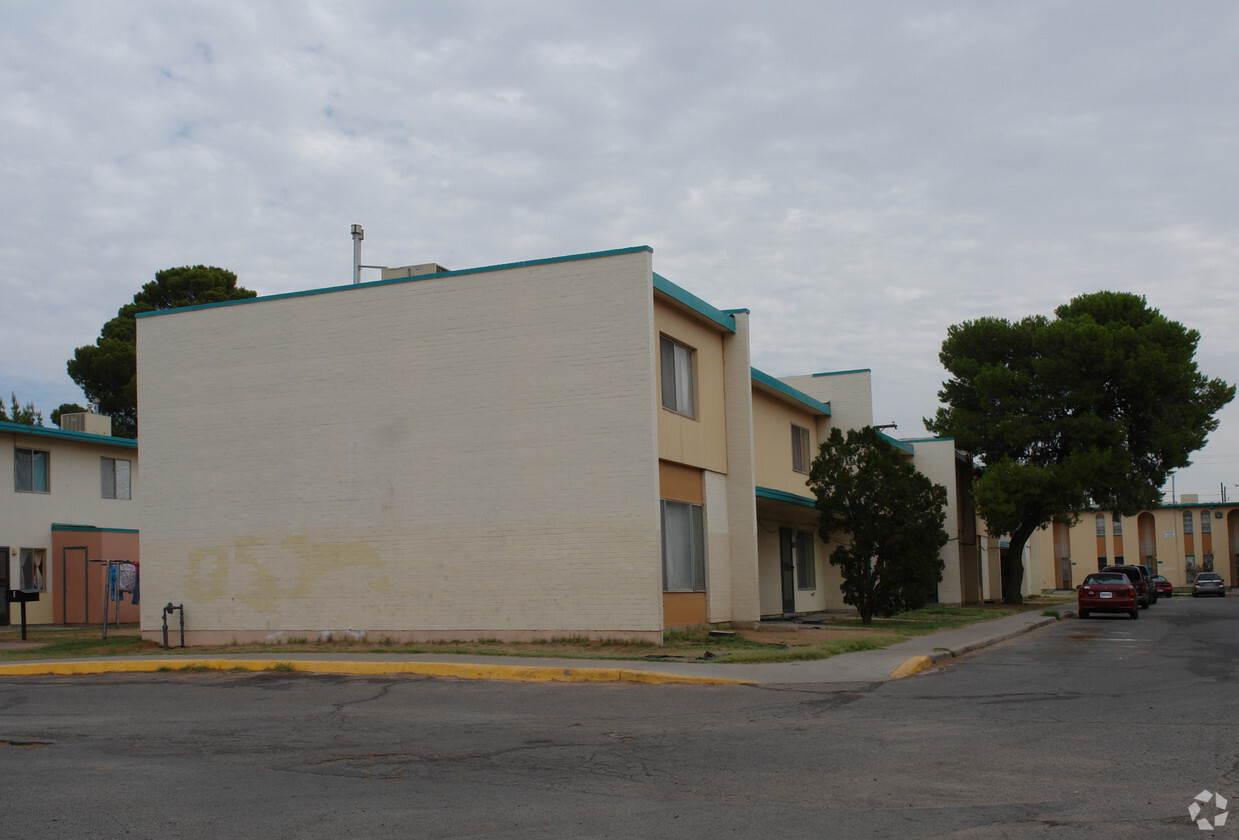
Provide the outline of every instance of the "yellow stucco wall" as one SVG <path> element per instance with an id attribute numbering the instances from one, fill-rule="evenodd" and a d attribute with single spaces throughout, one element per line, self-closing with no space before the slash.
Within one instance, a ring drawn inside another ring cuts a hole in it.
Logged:
<path id="1" fill-rule="evenodd" d="M 793 471 L 792 423 L 809 431 L 810 441 L 808 457 L 810 465 L 816 455 L 819 442 L 816 416 L 807 411 L 798 410 L 790 404 L 754 387 L 753 398 L 754 448 L 756 485 L 808 497 L 813 495 L 806 485 L 808 474 Z"/>
<path id="2" fill-rule="evenodd" d="M 1165 577 L 1176 587 L 1190 586 L 1186 570 L 1187 541 L 1183 525 L 1183 512 L 1187 510 L 1193 513 L 1192 552 L 1198 572 L 1204 565 L 1204 542 L 1201 523 L 1202 514 L 1208 518 L 1214 571 L 1219 572 L 1230 587 L 1237 584 L 1232 531 L 1239 527 L 1239 506 L 1229 504 L 1162 507 L 1133 516 L 1122 517 L 1120 541 L 1123 563 L 1151 565 L 1141 552 L 1139 529 L 1140 516 L 1152 516 L 1154 553 L 1158 573 Z M 1071 586 L 1077 586 L 1089 572 L 1096 571 L 1102 552 L 1098 545 L 1096 510 L 1082 513 L 1078 522 L 1068 530 L 1068 546 L 1071 565 Z M 1051 525 L 1033 535 L 1042 588 L 1061 588 L 1060 562 L 1055 558 L 1053 529 Z M 1105 537 L 1102 545 L 1107 563 L 1114 563 L 1119 555 L 1116 549 L 1112 512 L 1104 511 Z"/>
<path id="3" fill-rule="evenodd" d="M 727 446 L 725 412 L 724 365 L 724 338 L 716 326 L 708 325 L 699 317 L 686 314 L 656 293 L 654 304 L 655 344 L 654 348 L 658 382 L 657 394 L 661 394 L 661 369 L 657 364 L 657 340 L 659 335 L 665 335 L 695 351 L 696 417 L 688 417 L 660 407 L 658 413 L 658 458 L 721 473 L 727 473 Z"/>

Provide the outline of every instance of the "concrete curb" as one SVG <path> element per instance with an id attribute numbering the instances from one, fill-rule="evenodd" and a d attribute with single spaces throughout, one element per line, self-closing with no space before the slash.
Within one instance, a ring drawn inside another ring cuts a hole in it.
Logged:
<path id="1" fill-rule="evenodd" d="M 956 658 L 1019 636 L 1037 629 L 1074 616 L 1074 611 L 1063 610 L 1058 618 L 1051 616 L 1042 616 L 1037 620 L 1019 628 L 978 639 L 960 646 L 959 649 L 934 651 L 929 654 L 910 657 L 889 674 L 891 679 L 899 679 L 919 673 L 945 660 Z"/>
<path id="2" fill-rule="evenodd" d="M 361 675 L 414 675 L 471 679 L 535 682 L 628 682 L 650 684 L 757 685 L 757 681 L 657 672 L 626 668 L 593 668 L 415 662 L 386 662 L 228 659 L 142 659 L 136 660 L 47 661 L 43 662 L 0 664 L 0 676 L 59 675 L 63 676 L 120 673 L 146 673 L 207 670 L 216 671 L 277 671 Z"/>

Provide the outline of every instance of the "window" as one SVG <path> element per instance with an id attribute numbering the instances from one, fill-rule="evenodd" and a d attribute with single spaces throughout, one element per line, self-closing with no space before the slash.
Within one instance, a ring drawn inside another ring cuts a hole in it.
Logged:
<path id="1" fill-rule="evenodd" d="M 1097 514 L 1095 518 L 1096 528 L 1096 535 L 1103 538 L 1106 534 L 1106 528 L 1105 517 L 1101 514 Z"/>
<path id="2" fill-rule="evenodd" d="M 796 533 L 795 550 L 795 563 L 797 570 L 798 588 L 802 590 L 816 589 L 816 575 L 813 533 L 800 531 Z"/>
<path id="3" fill-rule="evenodd" d="M 20 588 L 28 590 L 44 591 L 45 579 L 45 561 L 46 549 L 22 548 L 19 550 L 20 570 Z"/>
<path id="4" fill-rule="evenodd" d="M 1211 523 L 1209 515 L 1209 511 L 1202 511 L 1200 519 L 1200 530 L 1201 534 L 1211 534 Z"/>
<path id="5" fill-rule="evenodd" d="M 792 423 L 791 429 L 792 435 L 792 462 L 794 471 L 807 474 L 809 470 L 810 460 L 809 456 L 810 448 L 809 430 Z"/>
<path id="6" fill-rule="evenodd" d="M 1099 571 L 1107 567 L 1107 558 L 1104 556 L 1099 556 L 1097 560 L 1098 569 Z"/>
<path id="7" fill-rule="evenodd" d="M 15 492 L 38 492 L 45 493 L 49 492 L 48 473 L 49 453 L 45 451 L 16 448 L 14 461 L 15 479 Z"/>
<path id="8" fill-rule="evenodd" d="M 695 417 L 694 380 L 694 351 L 665 336 L 660 336 L 661 391 L 662 405 L 669 410 L 691 417 Z"/>
<path id="9" fill-rule="evenodd" d="M 102 498 L 130 500 L 130 461 L 110 458 L 101 458 L 101 488 Z"/>
<path id="10" fill-rule="evenodd" d="M 1191 511 L 1183 511 L 1183 530 L 1184 534 L 1194 534 L 1193 523 L 1193 517 Z"/>
<path id="11" fill-rule="evenodd" d="M 662 546 L 664 581 L 664 591 L 705 591 L 704 535 L 703 509 L 701 505 L 665 500 L 661 500 L 662 526 Z"/>
<path id="12" fill-rule="evenodd" d="M 1120 516 L 1117 513 L 1113 515 L 1113 532 L 1115 536 L 1122 536 L 1122 521 Z"/>

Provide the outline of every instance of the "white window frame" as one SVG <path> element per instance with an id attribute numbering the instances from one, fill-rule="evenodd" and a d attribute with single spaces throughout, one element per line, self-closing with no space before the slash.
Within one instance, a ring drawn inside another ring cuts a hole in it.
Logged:
<path id="1" fill-rule="evenodd" d="M 690 418 L 696 418 L 695 379 L 695 350 L 665 335 L 660 335 L 661 402 L 663 408 Z"/>
<path id="2" fill-rule="evenodd" d="M 101 497 L 106 499 L 131 500 L 131 464 L 130 460 L 101 457 Z"/>
<path id="3" fill-rule="evenodd" d="M 663 592 L 687 592 L 706 591 L 704 510 L 703 505 L 665 499 L 660 501 L 662 540 Z"/>
<path id="4" fill-rule="evenodd" d="M 810 448 L 810 434 L 807 428 L 791 423 L 792 447 L 792 470 L 807 475 L 810 471 Z"/>
<path id="5" fill-rule="evenodd" d="M 14 454 L 14 492 L 41 493 L 50 493 L 50 452 L 26 447 L 15 447 Z M 42 480 L 43 486 L 39 488 L 35 479 L 35 464 L 40 459 L 42 463 Z M 29 470 L 27 477 L 22 475 L 22 453 L 27 453 L 26 464 Z M 28 486 L 22 486 L 24 482 Z M 41 459 L 36 457 L 42 455 Z"/>
<path id="6" fill-rule="evenodd" d="M 1097 514 L 1095 518 L 1096 528 L 1096 535 L 1099 537 L 1106 537 L 1106 525 L 1105 516 L 1102 514 Z"/>

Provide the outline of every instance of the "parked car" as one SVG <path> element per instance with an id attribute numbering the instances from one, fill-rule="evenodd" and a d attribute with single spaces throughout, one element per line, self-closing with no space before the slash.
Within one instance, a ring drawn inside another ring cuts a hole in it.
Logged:
<path id="1" fill-rule="evenodd" d="M 1147 582 L 1151 593 L 1151 603 L 1155 604 L 1160 596 L 1160 593 L 1153 580 L 1154 575 L 1149 566 L 1140 564 L 1131 564 L 1141 571 L 1143 576 Z"/>
<path id="2" fill-rule="evenodd" d="M 1093 612 L 1125 612 L 1133 619 L 1138 619 L 1140 606 L 1136 586 L 1126 573 L 1114 571 L 1101 571 L 1088 574 L 1078 589 L 1078 617 L 1086 620 Z"/>
<path id="3" fill-rule="evenodd" d="M 1173 586 L 1167 579 L 1159 575 L 1155 575 L 1152 579 L 1154 585 L 1155 591 L 1159 597 L 1171 598 L 1173 595 Z"/>
<path id="4" fill-rule="evenodd" d="M 1138 566 L 1132 565 L 1112 565 L 1104 568 L 1099 572 L 1115 572 L 1123 574 L 1129 579 L 1136 590 L 1137 599 L 1142 610 L 1152 604 L 1155 597 L 1150 576 Z"/>
<path id="5" fill-rule="evenodd" d="M 1196 575 L 1192 588 L 1192 597 L 1199 597 L 1203 595 L 1212 595 L 1225 596 L 1225 584 L 1218 572 L 1201 572 Z"/>

